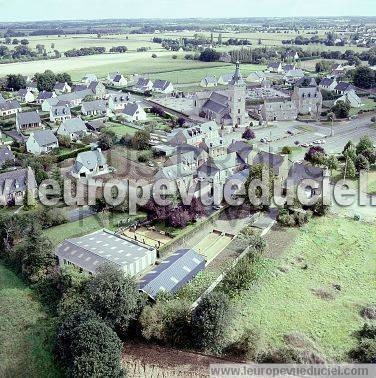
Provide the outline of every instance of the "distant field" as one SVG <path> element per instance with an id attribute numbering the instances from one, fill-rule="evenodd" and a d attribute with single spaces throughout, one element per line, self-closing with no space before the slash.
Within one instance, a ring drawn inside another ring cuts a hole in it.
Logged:
<path id="1" fill-rule="evenodd" d="M 152 52 L 146 52 L 141 53 L 133 52 L 129 52 L 122 54 L 108 54 L 69 58 L 17 63 L 5 64 L 0 65 L 0 75 L 3 76 L 14 73 L 19 73 L 25 75 L 29 75 L 49 69 L 55 72 L 69 72 L 72 76 L 73 80 L 78 80 L 83 77 L 87 72 L 97 74 L 101 78 L 105 78 L 109 72 L 121 71 L 125 75 L 136 73 L 142 74 L 151 73 L 159 73 L 199 68 L 206 68 L 222 66 L 226 66 L 226 63 L 217 62 L 209 63 L 184 59 L 180 52 L 178 59 L 172 59 L 172 53 L 167 51 L 160 51 L 155 59 L 151 58 Z"/>
<path id="2" fill-rule="evenodd" d="M 284 251 L 275 259 L 269 259 L 260 278 L 255 286 L 240 295 L 236 302 L 234 333 L 237 334 L 247 327 L 255 327 L 260 330 L 270 345 L 279 346 L 284 345 L 283 336 L 294 331 L 300 332 L 311 338 L 316 346 L 329 358 L 335 360 L 345 360 L 347 352 L 357 344 L 354 334 L 364 322 L 359 313 L 362 307 L 374 302 L 376 297 L 375 265 L 376 247 L 376 236 L 373 225 L 361 223 L 350 220 L 330 217 L 312 219 L 309 224 L 298 230 L 293 244 Z M 327 300 L 313 291 L 327 292 Z M 340 290 L 334 289 L 333 284 L 340 285 Z M 302 268 L 306 263 L 307 269 Z"/>
<path id="3" fill-rule="evenodd" d="M 33 292 L 12 272 L 0 264 L 0 377 L 38 377 L 42 378 L 63 376 L 54 364 L 52 352 L 52 347 L 49 342 L 48 335 L 49 328 L 51 325 L 47 316 L 42 309 L 40 304 L 33 298 Z"/>

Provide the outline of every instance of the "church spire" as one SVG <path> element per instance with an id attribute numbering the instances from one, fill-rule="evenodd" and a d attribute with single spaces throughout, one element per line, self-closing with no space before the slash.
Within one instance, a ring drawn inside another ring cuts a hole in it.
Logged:
<path id="1" fill-rule="evenodd" d="M 244 82 L 242 76 L 240 72 L 240 62 L 238 61 L 236 61 L 235 66 L 236 66 L 234 75 L 233 76 L 230 82 L 230 84 L 235 85 L 244 85 Z"/>

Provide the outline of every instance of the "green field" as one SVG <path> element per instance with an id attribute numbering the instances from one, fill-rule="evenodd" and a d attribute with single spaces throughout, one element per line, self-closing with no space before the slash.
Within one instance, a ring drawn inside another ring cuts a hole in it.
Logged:
<path id="1" fill-rule="evenodd" d="M 351 108 L 349 114 L 350 115 L 355 115 L 359 113 L 359 111 L 363 110 L 364 111 L 371 111 L 376 110 L 376 101 L 375 101 L 372 99 L 367 98 L 363 98 L 361 99 L 364 105 L 359 108 Z"/>
<path id="2" fill-rule="evenodd" d="M 129 135 L 134 135 L 137 130 L 137 129 L 129 125 L 125 125 L 117 123 L 111 122 L 106 122 L 106 130 L 113 131 L 116 135 L 120 136 Z"/>
<path id="3" fill-rule="evenodd" d="M 47 315 L 42 309 L 40 304 L 34 299 L 32 290 L 25 285 L 15 274 L 0 264 L 0 377 L 29 377 L 33 378 L 52 377 L 60 377 L 62 375 L 54 364 L 52 352 L 52 347 L 49 342 L 49 337 L 48 333 L 51 325 Z"/>
<path id="4" fill-rule="evenodd" d="M 118 222 L 125 220 L 128 218 L 134 218 L 134 219 L 145 216 L 142 212 L 138 212 L 137 216 L 130 216 L 126 213 L 111 213 L 107 216 L 102 214 L 95 215 L 73 222 L 67 223 L 54 227 L 44 230 L 44 234 L 49 238 L 54 245 L 56 245 L 60 243 L 64 240 L 68 238 L 77 237 L 93 232 L 100 229 L 105 228 L 115 231 L 118 227 Z"/>
<path id="5" fill-rule="evenodd" d="M 297 236 L 292 245 L 274 260 L 265 260 L 266 265 L 260 278 L 254 287 L 240 295 L 236 302 L 233 336 L 236 338 L 246 327 L 252 326 L 260 329 L 269 344 L 275 346 L 283 346 L 283 336 L 293 331 L 298 331 L 308 336 L 327 357 L 334 360 L 345 360 L 347 352 L 357 343 L 354 334 L 364 322 L 359 313 L 362 307 L 376 301 L 375 263 L 376 251 L 376 239 L 375 226 L 344 219 L 328 217 L 313 219 L 309 224 L 298 230 Z M 323 290 L 333 296 L 328 299 L 324 299 L 313 292 L 315 290 Z M 334 283 L 340 285 L 340 291 L 333 288 Z M 302 268 L 307 263 L 307 269 Z M 283 272 L 278 268 L 284 268 Z"/>

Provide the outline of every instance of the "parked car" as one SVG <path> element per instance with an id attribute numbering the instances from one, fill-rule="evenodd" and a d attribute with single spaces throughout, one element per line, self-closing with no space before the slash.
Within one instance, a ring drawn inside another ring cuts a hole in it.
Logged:
<path id="1" fill-rule="evenodd" d="M 286 132 L 291 135 L 295 135 L 295 132 L 292 130 L 287 130 Z"/>
<path id="2" fill-rule="evenodd" d="M 309 144 L 307 143 L 303 143 L 299 145 L 302 147 L 309 147 Z"/>

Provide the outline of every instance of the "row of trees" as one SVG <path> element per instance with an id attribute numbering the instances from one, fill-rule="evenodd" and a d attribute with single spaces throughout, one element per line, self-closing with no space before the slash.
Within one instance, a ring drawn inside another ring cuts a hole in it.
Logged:
<path id="1" fill-rule="evenodd" d="M 99 54 L 103 54 L 106 52 L 106 48 L 104 47 L 82 47 L 84 48 L 77 49 L 73 49 L 65 51 L 64 54 L 67 57 L 72 57 L 83 56 Z"/>

